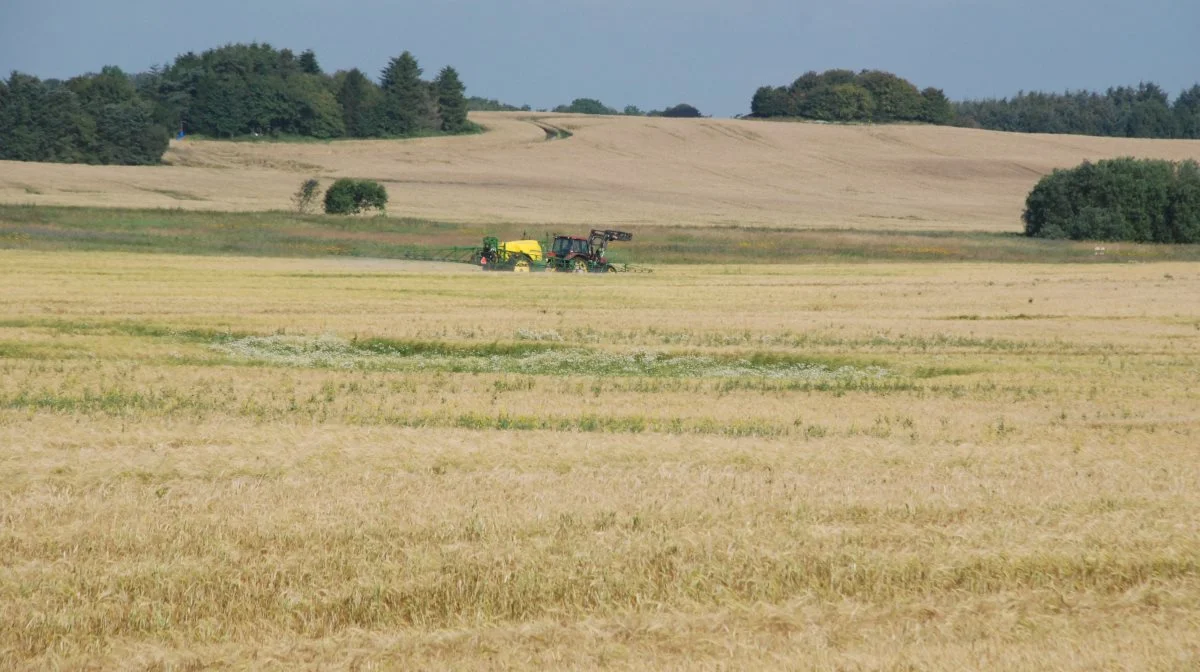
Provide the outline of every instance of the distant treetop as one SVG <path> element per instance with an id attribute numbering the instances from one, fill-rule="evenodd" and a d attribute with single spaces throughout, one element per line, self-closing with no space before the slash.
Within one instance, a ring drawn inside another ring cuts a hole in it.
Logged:
<path id="1" fill-rule="evenodd" d="M 571 105 L 560 105 L 552 110 L 556 113 L 572 113 L 602 115 L 615 115 L 620 114 L 617 110 L 608 107 L 598 100 L 589 98 L 580 98 L 572 101 Z"/>
<path id="2" fill-rule="evenodd" d="M 875 70 L 830 70 L 823 73 L 809 71 L 787 86 L 765 86 L 758 89 L 751 100 L 751 117 L 869 123 L 916 122 L 1004 131 L 1154 138 L 1200 138 L 1200 83 L 1181 93 L 1172 104 L 1167 93 L 1155 83 L 1143 83 L 1135 87 L 1112 87 L 1105 92 L 1019 93 L 1013 98 L 950 102 L 941 89 L 931 87 L 920 90 L 909 81 L 890 73 Z"/>

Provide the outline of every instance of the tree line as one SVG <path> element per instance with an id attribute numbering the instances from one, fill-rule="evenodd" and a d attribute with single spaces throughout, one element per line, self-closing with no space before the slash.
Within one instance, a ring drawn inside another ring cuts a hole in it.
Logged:
<path id="1" fill-rule="evenodd" d="M 1143 83 L 1135 87 L 1126 86 L 1110 88 L 1104 93 L 1084 91 L 1057 93 L 1023 92 L 1012 98 L 960 102 L 955 105 L 955 125 L 1005 131 L 1141 138 L 1169 138 L 1200 139 L 1200 83 L 1184 91 L 1173 102 L 1161 87 L 1153 83 Z"/>
<path id="2" fill-rule="evenodd" d="M 94 163 L 147 164 L 159 162 L 171 136 L 177 132 L 220 138 L 291 135 L 318 138 L 383 138 L 471 132 L 478 129 L 467 120 L 468 107 L 464 85 L 454 67 L 444 67 L 433 81 L 424 81 L 417 59 L 407 51 L 389 61 L 377 84 L 358 69 L 325 74 L 311 49 L 300 54 L 258 43 L 228 45 L 196 54 L 191 52 L 178 56 L 172 64 L 129 76 L 113 66 L 63 82 L 14 73 L 0 88 L 0 159 Z"/>
<path id="3" fill-rule="evenodd" d="M 168 145 L 169 133 L 156 117 L 154 105 L 138 95 L 132 80 L 118 68 L 106 67 L 99 73 L 76 77 L 64 82 L 54 80 L 43 82 L 35 77 L 14 72 L 6 81 L 0 81 L 0 159 L 7 160 L 105 164 L 157 164 Z"/>
<path id="4" fill-rule="evenodd" d="M 138 77 L 140 91 L 156 102 L 161 122 L 185 132 L 225 138 L 249 135 L 295 135 L 325 139 L 336 138 L 406 137 L 437 133 L 459 133 L 473 129 L 467 120 L 465 88 L 453 66 L 444 67 L 433 81 L 425 81 L 417 59 L 408 50 L 388 62 L 377 83 L 357 68 L 326 75 L 312 50 L 296 55 L 292 51 L 255 43 L 230 45 L 196 54 L 190 52 L 177 57 L 171 66 L 154 69 Z"/>
<path id="5" fill-rule="evenodd" d="M 699 109 L 689 103 L 682 103 L 659 110 L 643 111 L 635 105 L 628 105 L 621 111 L 607 106 L 597 99 L 589 98 L 579 98 L 574 100 L 568 105 L 560 105 L 551 110 L 556 113 L 566 113 L 608 115 L 639 116 L 680 118 L 698 118 L 703 116 Z"/>
<path id="6" fill-rule="evenodd" d="M 759 118 L 790 118 L 836 122 L 916 122 L 1015 132 L 1047 133 L 1146 138 L 1179 138 L 1200 139 L 1200 83 L 1184 91 L 1174 100 L 1155 83 L 1110 88 L 1105 92 L 1078 91 L 1062 93 L 1021 92 L 1011 98 L 950 102 L 942 90 L 931 87 L 923 89 L 894 74 L 876 70 L 830 70 L 823 73 L 809 71 L 787 86 L 759 88 L 751 99 L 751 116 Z"/>

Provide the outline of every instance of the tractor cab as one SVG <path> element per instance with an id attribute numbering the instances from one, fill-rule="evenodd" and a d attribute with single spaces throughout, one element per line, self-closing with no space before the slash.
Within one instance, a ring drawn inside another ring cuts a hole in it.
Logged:
<path id="1" fill-rule="evenodd" d="M 580 237 L 562 236 L 557 236 L 554 241 L 551 250 L 552 255 L 560 259 L 567 259 L 577 256 L 589 257 L 591 254 L 591 247 L 588 240 Z"/>

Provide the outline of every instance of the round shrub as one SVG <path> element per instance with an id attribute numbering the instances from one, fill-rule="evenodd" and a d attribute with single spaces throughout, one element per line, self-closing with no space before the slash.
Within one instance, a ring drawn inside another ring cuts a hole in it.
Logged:
<path id="1" fill-rule="evenodd" d="M 345 178 L 335 181 L 326 192 L 324 200 L 325 214 L 355 214 L 372 209 L 385 210 L 388 198 L 385 188 L 377 182 L 372 180 L 357 180 Z"/>
<path id="2" fill-rule="evenodd" d="M 1073 169 L 1055 171 L 1041 180 L 1028 195 L 1024 214 L 1025 232 L 1028 236 L 1085 240 L 1173 243 L 1200 243 L 1200 166 L 1194 161 L 1177 162 L 1122 158 L 1083 164 Z"/>

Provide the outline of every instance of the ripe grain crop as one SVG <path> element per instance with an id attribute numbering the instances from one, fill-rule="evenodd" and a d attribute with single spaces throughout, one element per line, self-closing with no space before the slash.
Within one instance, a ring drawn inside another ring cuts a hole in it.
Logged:
<path id="1" fill-rule="evenodd" d="M 389 214 L 414 218 L 485 224 L 636 227 L 649 225 L 969 231 L 1016 231 L 1025 197 L 1043 174 L 1084 161 L 1124 156 L 1179 160 L 1198 157 L 1198 142 L 1015 134 L 932 126 L 847 126 L 738 120 L 607 117 L 520 113 L 473 113 L 471 119 L 490 129 L 482 135 L 397 141 L 347 141 L 303 143 L 237 143 L 191 139 L 174 141 L 165 156 L 166 166 L 134 167 L 0 163 L 0 203 L 229 211 L 288 210 L 296 188 L 306 179 L 366 178 L 381 181 L 390 191 Z M 547 140 L 546 125 L 571 131 L 570 138 Z M 928 259 L 955 252 L 927 244 Z"/>
<path id="2" fill-rule="evenodd" d="M 0 667 L 7 669 L 484 668 L 1075 669 L 1188 669 L 1200 664 L 1200 414 L 1200 274 L 1192 265 L 978 265 L 922 264 L 664 268 L 649 276 L 451 274 L 410 262 L 234 258 L 0 250 Z"/>

